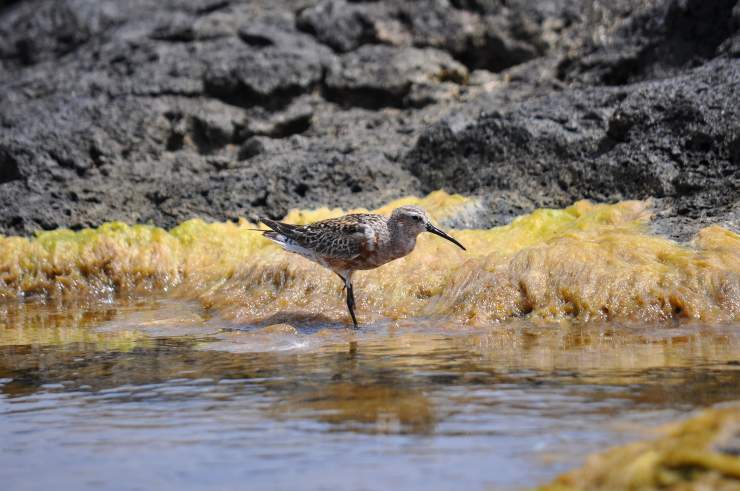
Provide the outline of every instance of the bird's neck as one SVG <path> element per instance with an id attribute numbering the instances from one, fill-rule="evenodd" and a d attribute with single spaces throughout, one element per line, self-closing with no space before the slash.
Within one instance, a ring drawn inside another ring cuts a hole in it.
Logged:
<path id="1" fill-rule="evenodd" d="M 390 220 L 388 225 L 390 234 L 392 255 L 398 259 L 408 254 L 415 248 L 417 234 L 405 227 L 400 223 L 394 220 Z"/>

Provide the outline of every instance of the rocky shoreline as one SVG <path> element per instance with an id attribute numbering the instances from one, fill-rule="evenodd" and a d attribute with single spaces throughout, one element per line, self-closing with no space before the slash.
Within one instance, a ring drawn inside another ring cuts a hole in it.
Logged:
<path id="1" fill-rule="evenodd" d="M 686 240 L 700 227 L 716 223 L 737 232 L 740 219 L 740 4 L 734 0 L 702 1 L 461 0 L 408 2 L 170 0 L 166 1 L 33 0 L 0 4 L 0 233 L 25 235 L 59 227 L 78 229 L 116 220 L 171 227 L 193 216 L 211 220 L 283 216 L 290 208 L 377 206 L 397 197 L 443 189 L 483 198 L 487 206 L 464 226 L 491 226 L 539 207 L 561 207 L 583 198 L 601 202 L 653 198 L 656 206 L 655 231 Z"/>

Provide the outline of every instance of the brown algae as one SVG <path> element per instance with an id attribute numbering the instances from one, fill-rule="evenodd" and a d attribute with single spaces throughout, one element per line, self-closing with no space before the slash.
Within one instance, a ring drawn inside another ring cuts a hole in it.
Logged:
<path id="1" fill-rule="evenodd" d="M 471 325 L 523 316 L 538 319 L 657 321 L 680 318 L 709 322 L 736 321 L 740 315 L 740 235 L 719 227 L 704 228 L 690 243 L 682 244 L 648 233 L 649 203 L 631 200 L 610 205 L 582 201 L 562 210 L 542 209 L 520 217 L 508 225 L 485 230 L 459 230 L 451 232 L 469 249 L 465 253 L 434 237 L 422 235 L 413 254 L 378 269 L 356 275 L 359 318 L 363 322 L 385 318 L 446 317 Z M 38 234 L 34 238 L 0 237 L 0 297 L 13 298 L 37 294 L 60 298 L 174 290 L 178 297 L 197 300 L 227 319 L 249 323 L 342 322 L 346 319 L 340 283 L 331 273 L 298 257 L 283 252 L 249 228 L 256 226 L 245 221 L 208 224 L 192 219 L 169 231 L 152 226 L 111 223 L 77 232 L 62 229 Z M 437 191 L 424 198 L 405 198 L 388 204 L 381 213 L 403 204 L 416 204 L 427 209 L 434 219 L 444 222 L 467 214 L 480 204 L 473 199 Z M 285 220 L 299 224 L 342 214 L 342 209 L 291 212 Z"/>

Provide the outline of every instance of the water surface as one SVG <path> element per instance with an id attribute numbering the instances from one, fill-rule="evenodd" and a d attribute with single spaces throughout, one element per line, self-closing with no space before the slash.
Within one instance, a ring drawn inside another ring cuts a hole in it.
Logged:
<path id="1" fill-rule="evenodd" d="M 472 328 L 445 321 L 421 319 L 371 324 L 358 332 L 296 316 L 289 326 L 251 326 L 228 322 L 184 300 L 148 299 L 60 306 L 31 302 L 0 305 L 0 479 L 7 490 L 52 488 L 62 490 L 101 489 L 267 490 L 320 489 L 516 489 L 541 483 L 581 463 L 587 454 L 618 443 L 653 436 L 656 427 L 696 409 L 736 399 L 740 385 L 740 337 L 736 325 L 709 327 L 696 324 L 622 325 L 614 324 L 536 324 L 517 321 Z"/>

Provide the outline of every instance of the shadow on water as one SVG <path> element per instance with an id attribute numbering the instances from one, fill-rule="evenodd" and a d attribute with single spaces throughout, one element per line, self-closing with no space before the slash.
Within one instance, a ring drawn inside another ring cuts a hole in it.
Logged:
<path id="1" fill-rule="evenodd" d="M 150 488 L 175 483 L 183 489 L 218 489 L 238 485 L 248 478 L 252 489 L 277 489 L 366 486 L 442 489 L 458 486 L 473 489 L 534 485 L 578 463 L 589 452 L 650 434 L 654 426 L 694 409 L 736 399 L 740 385 L 740 337 L 735 326 L 711 327 L 694 325 L 652 326 L 502 324 L 474 330 L 431 320 L 388 322 L 356 331 L 341 329 L 318 317 L 289 313 L 253 326 L 229 324 L 191 304 L 169 300 L 130 301 L 114 304 L 82 304 L 73 308 L 28 303 L 4 306 L 4 324 L 0 324 L 0 407 L 3 468 L 0 477 L 18 490 L 35 477 L 33 463 L 44 462 L 49 481 L 58 489 L 82 489 L 123 479 Z"/>

